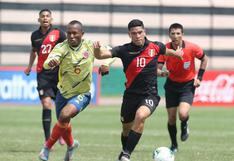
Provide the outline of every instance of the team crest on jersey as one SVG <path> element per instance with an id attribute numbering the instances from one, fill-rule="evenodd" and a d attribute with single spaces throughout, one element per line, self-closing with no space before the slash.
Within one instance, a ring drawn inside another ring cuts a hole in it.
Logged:
<path id="1" fill-rule="evenodd" d="M 56 37 L 56 35 L 49 35 L 49 40 L 52 42 L 54 42 Z"/>
<path id="2" fill-rule="evenodd" d="M 90 52 L 86 51 L 84 52 L 83 53 L 83 58 L 87 59 L 89 57 L 89 53 Z"/>
<path id="3" fill-rule="evenodd" d="M 156 52 L 155 53 L 155 49 L 149 49 L 148 54 L 151 58 L 152 57 L 154 56 Z"/>

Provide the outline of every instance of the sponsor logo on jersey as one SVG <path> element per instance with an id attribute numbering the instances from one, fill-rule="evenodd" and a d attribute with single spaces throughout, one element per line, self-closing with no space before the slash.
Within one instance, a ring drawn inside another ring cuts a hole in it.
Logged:
<path id="1" fill-rule="evenodd" d="M 42 41 L 42 38 L 40 38 L 38 39 L 33 40 L 36 42 Z"/>
<path id="2" fill-rule="evenodd" d="M 129 52 L 129 54 L 133 55 L 138 54 L 141 52 L 139 51 L 137 52 Z"/>

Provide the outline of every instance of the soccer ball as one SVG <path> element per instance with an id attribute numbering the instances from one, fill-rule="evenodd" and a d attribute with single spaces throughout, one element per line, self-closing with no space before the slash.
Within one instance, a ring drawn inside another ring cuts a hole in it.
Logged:
<path id="1" fill-rule="evenodd" d="M 174 161 L 175 156 L 174 155 L 172 151 L 167 147 L 161 147 L 157 148 L 155 151 L 154 149 L 153 156 L 153 160 L 156 161 Z"/>

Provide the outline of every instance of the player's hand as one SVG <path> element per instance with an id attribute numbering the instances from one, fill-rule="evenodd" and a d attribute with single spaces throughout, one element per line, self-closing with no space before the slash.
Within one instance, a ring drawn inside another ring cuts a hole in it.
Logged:
<path id="1" fill-rule="evenodd" d="M 27 67 L 24 71 L 25 75 L 29 76 L 31 71 L 31 68 Z"/>
<path id="2" fill-rule="evenodd" d="M 175 56 L 182 60 L 183 60 L 183 56 L 184 52 L 183 53 L 182 47 L 180 47 L 178 46 L 176 50 L 176 52 Z"/>
<path id="3" fill-rule="evenodd" d="M 99 71 L 99 75 L 100 74 L 103 76 L 109 74 L 109 66 L 103 65 L 102 64 L 99 68 L 98 73 Z"/>
<path id="4" fill-rule="evenodd" d="M 56 59 L 53 59 L 49 61 L 48 65 L 52 68 L 53 68 L 59 65 L 60 63 L 60 61 Z"/>
<path id="5" fill-rule="evenodd" d="M 160 76 L 163 77 L 168 77 L 169 75 L 169 71 L 167 70 L 163 71 L 162 70 Z"/>
<path id="6" fill-rule="evenodd" d="M 94 43 L 93 41 L 93 45 L 94 49 L 100 49 L 101 47 L 101 45 L 99 41 L 95 41 Z"/>
<path id="7" fill-rule="evenodd" d="M 195 79 L 194 81 L 194 85 L 196 88 L 200 86 L 201 82 L 199 79 Z"/>

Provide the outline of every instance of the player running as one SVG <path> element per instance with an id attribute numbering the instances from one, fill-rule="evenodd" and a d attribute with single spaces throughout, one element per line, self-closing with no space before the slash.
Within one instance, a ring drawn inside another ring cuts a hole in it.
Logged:
<path id="1" fill-rule="evenodd" d="M 173 152 L 176 152 L 178 149 L 178 145 L 176 135 L 177 137 L 177 129 L 176 125 L 177 109 L 178 111 L 179 118 L 181 122 L 181 141 L 186 141 L 189 136 L 188 122 L 189 118 L 189 113 L 193 100 L 194 96 L 195 88 L 200 86 L 201 81 L 207 65 L 208 59 L 203 50 L 198 46 L 190 42 L 183 40 L 183 34 L 184 34 L 182 25 L 177 23 L 173 23 L 169 28 L 169 36 L 172 41 L 166 44 L 167 48 L 176 50 L 179 47 L 181 47 L 184 53 L 182 57 L 184 59 L 179 59 L 175 57 L 170 57 L 162 55 L 161 54 L 158 60 L 159 64 L 158 66 L 160 70 L 163 68 L 163 64 L 166 63 L 166 67 L 169 72 L 169 75 L 164 86 L 165 90 L 166 106 L 168 114 L 168 130 L 170 137 L 171 141 L 171 145 L 170 147 Z M 200 68 L 197 77 L 195 77 L 195 57 L 200 61 Z"/>
<path id="2" fill-rule="evenodd" d="M 163 54 L 175 56 L 181 58 L 181 50 L 179 49 L 176 51 L 166 48 L 165 45 L 159 42 L 153 42 L 147 39 L 143 22 L 137 19 L 131 20 L 128 25 L 128 33 L 131 39 L 130 43 L 115 47 L 111 50 L 104 50 L 100 49 L 101 46 L 99 42 L 96 42 L 94 51 L 95 55 L 98 59 L 102 59 L 106 58 L 117 57 L 121 59 L 123 64 L 125 76 L 127 81 L 125 82 L 126 89 L 124 93 L 121 111 L 122 132 L 121 134 L 122 150 L 117 160 L 124 161 L 130 161 L 130 156 L 140 139 L 144 128 L 144 124 L 146 120 L 155 110 L 160 100 L 157 89 L 157 60 L 159 55 Z"/>
<path id="3" fill-rule="evenodd" d="M 56 104 L 56 113 L 58 118 L 57 122 L 53 128 L 52 133 L 50 137 L 40 152 L 39 157 L 41 160 L 46 161 L 49 159 L 49 153 L 52 147 L 59 137 L 63 137 L 67 145 L 67 150 L 65 156 L 64 161 L 71 161 L 75 149 L 79 148 L 79 142 L 73 138 L 72 131 L 71 119 L 86 108 L 90 102 L 91 96 L 90 90 L 92 78 L 92 74 L 94 58 L 94 51 L 93 42 L 88 40 L 82 39 L 84 33 L 83 26 L 80 21 L 72 20 L 67 26 L 67 40 L 55 46 L 51 53 L 47 59 L 44 64 L 44 69 L 52 69 L 59 65 L 59 76 L 58 91 L 55 102 Z"/>

